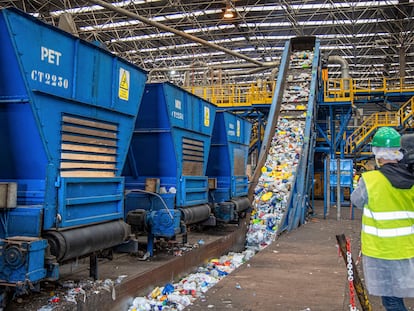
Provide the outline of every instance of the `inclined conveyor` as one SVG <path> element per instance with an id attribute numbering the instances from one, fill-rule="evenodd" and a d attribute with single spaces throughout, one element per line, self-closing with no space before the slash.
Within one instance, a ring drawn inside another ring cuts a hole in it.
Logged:
<path id="1" fill-rule="evenodd" d="M 267 228 L 276 232 L 293 229 L 304 223 L 307 215 L 311 209 L 310 196 L 313 174 L 313 152 L 315 139 L 314 132 L 314 118 L 316 106 L 316 98 L 318 71 L 320 63 L 319 54 L 320 41 L 313 37 L 295 37 L 286 42 L 282 56 L 273 100 L 270 110 L 262 146 L 259 156 L 257 167 L 254 173 L 249 191 L 249 195 L 253 202 L 256 211 L 253 214 L 253 218 L 262 215 L 262 222 Z"/>

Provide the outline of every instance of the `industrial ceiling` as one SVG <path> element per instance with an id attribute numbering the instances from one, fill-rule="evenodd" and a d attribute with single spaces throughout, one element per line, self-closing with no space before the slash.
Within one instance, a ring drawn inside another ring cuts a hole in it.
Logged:
<path id="1" fill-rule="evenodd" d="M 376 1 L 312 0 L 295 1 L 281 0 L 276 1 L 256 0 L 132 0 L 119 1 L 98 0 L 0 0 L 0 8 L 15 7 L 31 14 L 48 23 L 65 29 L 86 40 L 102 43 L 109 50 L 148 71 L 150 81 L 169 81 L 179 85 L 198 85 L 216 83 L 250 82 L 273 77 L 285 43 L 289 38 L 297 36 L 314 36 L 320 39 L 323 59 L 327 60 L 329 56 L 339 56 L 348 63 L 351 77 L 360 79 L 388 77 L 396 78 L 403 77 L 407 83 L 414 84 L 414 11 L 414 0 Z M 340 69 L 338 64 L 329 64 L 330 77 L 340 77 Z M 223 16 L 226 9 L 234 14 L 228 19 Z"/>

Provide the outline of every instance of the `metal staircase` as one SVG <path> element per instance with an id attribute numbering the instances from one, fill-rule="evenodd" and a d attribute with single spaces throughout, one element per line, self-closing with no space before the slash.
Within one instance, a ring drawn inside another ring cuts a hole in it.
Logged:
<path id="1" fill-rule="evenodd" d="M 378 112 L 373 114 L 364 121 L 362 125 L 358 128 L 347 138 L 345 148 L 345 154 L 354 154 L 360 152 L 367 143 L 378 127 L 386 126 L 393 127 L 399 130 L 410 128 L 412 128 L 414 109 L 414 96 L 402 105 L 398 111 L 390 112 Z"/>

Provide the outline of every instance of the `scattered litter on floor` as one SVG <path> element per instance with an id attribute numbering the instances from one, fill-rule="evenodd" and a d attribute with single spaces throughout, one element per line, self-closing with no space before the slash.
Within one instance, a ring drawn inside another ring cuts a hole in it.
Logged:
<path id="1" fill-rule="evenodd" d="M 161 287 L 156 287 L 145 297 L 136 297 L 128 310 L 133 311 L 171 310 L 182 310 L 199 298 L 203 298 L 206 292 L 219 281 L 254 256 L 255 252 L 251 250 L 246 250 L 241 253 L 230 253 L 219 258 L 210 260 L 206 265 L 198 268 L 196 273 L 191 274 L 182 279 L 178 282 L 174 284 L 168 283 Z M 241 289 L 240 285 L 236 284 L 236 288 Z"/>
<path id="2" fill-rule="evenodd" d="M 64 304 L 77 304 L 80 302 L 86 302 L 87 297 L 93 295 L 97 295 L 102 291 L 106 291 L 110 293 L 113 300 L 116 300 L 116 292 L 115 288 L 116 284 L 120 284 L 128 275 L 121 275 L 114 281 L 110 279 L 91 281 L 93 280 L 84 280 L 76 282 L 72 280 L 64 281 L 61 285 L 60 289 L 57 289 L 50 292 L 50 297 L 47 304 L 36 310 L 39 311 L 44 311 L 53 310 L 59 306 L 60 307 Z"/>

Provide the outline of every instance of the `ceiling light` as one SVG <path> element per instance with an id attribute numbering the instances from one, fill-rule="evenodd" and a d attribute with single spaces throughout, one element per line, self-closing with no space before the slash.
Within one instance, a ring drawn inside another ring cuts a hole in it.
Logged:
<path id="1" fill-rule="evenodd" d="M 226 9 L 223 16 L 224 18 L 229 19 L 233 18 L 235 15 L 232 9 L 230 8 L 226 8 Z"/>

